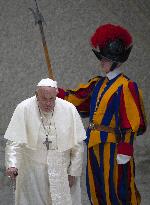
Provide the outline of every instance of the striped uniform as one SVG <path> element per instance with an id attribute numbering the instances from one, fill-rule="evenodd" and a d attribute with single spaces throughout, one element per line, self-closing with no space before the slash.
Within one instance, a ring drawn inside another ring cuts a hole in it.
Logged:
<path id="1" fill-rule="evenodd" d="M 75 105 L 82 117 L 89 117 L 90 121 L 96 124 L 112 127 L 117 131 L 121 131 L 121 141 L 132 145 L 136 135 L 140 135 L 146 130 L 146 126 L 143 103 L 142 102 L 141 92 L 138 88 L 135 82 L 132 81 L 122 74 L 120 74 L 111 80 L 105 77 L 96 77 L 92 79 L 85 85 L 80 85 L 78 89 L 74 90 L 65 90 L 65 99 L 69 101 Z M 88 147 L 87 172 L 87 190 L 90 201 L 92 205 L 136 205 L 140 204 L 140 195 L 135 184 L 135 172 L 134 157 L 126 164 L 116 164 L 117 145 L 115 133 L 109 133 L 105 131 L 91 130 L 88 127 L 87 132 L 87 138 L 86 142 Z M 130 131 L 126 132 L 128 128 Z"/>

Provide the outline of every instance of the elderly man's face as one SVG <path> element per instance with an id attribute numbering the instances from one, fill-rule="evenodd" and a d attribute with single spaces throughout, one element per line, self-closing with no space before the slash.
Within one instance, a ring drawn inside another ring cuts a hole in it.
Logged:
<path id="1" fill-rule="evenodd" d="M 42 111 L 46 112 L 50 112 L 54 109 L 56 97 L 58 92 L 56 88 L 49 87 L 43 86 L 44 87 L 39 87 L 37 91 L 36 90 L 36 95 L 38 103 L 39 106 Z"/>

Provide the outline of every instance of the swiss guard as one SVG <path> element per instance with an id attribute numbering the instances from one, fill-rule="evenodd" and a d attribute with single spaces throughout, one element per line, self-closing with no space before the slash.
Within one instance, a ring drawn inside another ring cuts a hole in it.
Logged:
<path id="1" fill-rule="evenodd" d="M 59 89 L 59 94 L 58 96 L 74 104 L 82 117 L 89 117 L 89 125 L 87 131 L 87 139 L 86 141 L 88 149 L 87 158 L 87 190 L 89 199 L 92 205 L 139 205 L 141 200 L 140 196 L 135 183 L 135 168 L 133 152 L 133 144 L 136 136 L 141 135 L 146 131 L 146 122 L 141 91 L 135 82 L 122 73 L 118 67 L 127 60 L 133 46 L 132 37 L 130 33 L 124 28 L 118 25 L 106 24 L 97 28 L 91 38 L 92 50 L 100 62 L 102 71 L 105 73 L 105 77 L 99 76 L 93 78 L 86 84 L 82 84 L 76 89 L 66 89 L 68 90 Z"/>

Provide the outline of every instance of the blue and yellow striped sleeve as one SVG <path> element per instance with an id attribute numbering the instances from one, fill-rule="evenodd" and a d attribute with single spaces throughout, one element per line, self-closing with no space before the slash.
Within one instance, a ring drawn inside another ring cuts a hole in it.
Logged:
<path id="1" fill-rule="evenodd" d="M 77 89 L 68 89 L 64 90 L 60 88 L 59 87 L 59 92 L 58 97 L 62 98 L 70 102 L 75 105 L 78 111 L 82 117 L 87 117 L 89 116 L 90 108 L 90 102 L 92 93 L 95 86 L 99 80 L 101 78 L 98 76 L 96 77 L 95 77 L 90 80 L 89 80 L 87 84 L 80 84 Z"/>

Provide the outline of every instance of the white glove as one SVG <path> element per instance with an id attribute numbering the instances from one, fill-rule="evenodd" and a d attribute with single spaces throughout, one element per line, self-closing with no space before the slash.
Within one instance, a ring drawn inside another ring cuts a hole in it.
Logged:
<path id="1" fill-rule="evenodd" d="M 130 161 L 131 157 L 131 156 L 121 154 L 117 154 L 117 164 L 125 164 Z"/>

